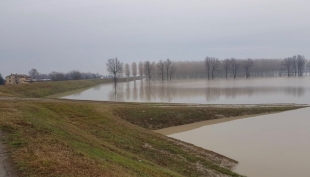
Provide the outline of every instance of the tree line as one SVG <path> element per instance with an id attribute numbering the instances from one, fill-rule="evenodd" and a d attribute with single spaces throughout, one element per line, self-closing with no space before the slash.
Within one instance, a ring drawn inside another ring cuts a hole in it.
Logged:
<path id="1" fill-rule="evenodd" d="M 221 78 L 233 78 L 235 79 L 239 77 L 245 78 L 254 77 L 280 77 L 285 76 L 290 77 L 295 76 L 303 76 L 310 73 L 310 61 L 309 63 L 303 55 L 296 55 L 282 59 L 249 59 L 251 58 L 243 59 L 229 58 L 222 60 L 215 57 L 207 57 L 203 60 L 197 61 L 173 61 L 169 59 L 156 61 L 146 61 L 137 63 L 133 61 L 131 64 L 122 62 L 116 58 L 109 59 L 106 64 L 108 72 L 113 75 L 115 82 L 117 77 L 128 77 L 135 77 L 139 74 L 140 77 L 145 77 L 148 82 L 154 79 L 170 81 L 174 78 L 175 79 L 204 78 L 210 79 Z"/>
<path id="2" fill-rule="evenodd" d="M 45 79 L 49 79 L 53 81 L 57 81 L 72 80 L 92 79 L 102 78 L 102 75 L 98 73 L 85 72 L 81 72 L 77 70 L 73 70 L 65 73 L 63 72 L 61 72 L 53 71 L 48 74 L 43 74 L 38 72 L 37 69 L 33 68 L 28 73 L 31 78 L 34 79 L 40 80 Z"/>
<path id="3" fill-rule="evenodd" d="M 132 76 L 132 77 L 136 78 L 139 73 L 139 77 L 146 78 L 148 82 L 152 80 L 150 79 L 155 79 L 160 75 L 162 81 L 166 79 L 167 80 L 171 80 L 172 76 L 176 70 L 174 63 L 174 62 L 169 59 L 164 60 L 160 60 L 159 62 L 146 61 L 142 62 L 142 61 L 138 63 L 134 62 L 130 64 L 126 63 L 125 64 L 116 58 L 113 58 L 108 60 L 106 64 L 107 70 L 109 74 L 113 75 L 114 80 L 116 83 L 117 78 L 120 77 L 124 77 L 123 74 L 128 78 Z"/>

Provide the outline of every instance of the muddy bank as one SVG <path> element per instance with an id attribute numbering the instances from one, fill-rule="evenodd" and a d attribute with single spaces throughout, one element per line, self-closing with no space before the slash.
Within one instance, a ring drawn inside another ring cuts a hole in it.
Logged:
<path id="1" fill-rule="evenodd" d="M 188 131 L 199 128 L 203 126 L 215 124 L 222 123 L 230 121 L 232 121 L 240 119 L 248 118 L 256 116 L 271 114 L 273 113 L 263 113 L 261 114 L 257 114 L 240 116 L 224 118 L 208 120 L 199 122 L 192 123 L 184 125 L 175 126 L 161 129 L 155 130 L 153 131 L 164 135 L 169 135 L 182 132 Z"/>

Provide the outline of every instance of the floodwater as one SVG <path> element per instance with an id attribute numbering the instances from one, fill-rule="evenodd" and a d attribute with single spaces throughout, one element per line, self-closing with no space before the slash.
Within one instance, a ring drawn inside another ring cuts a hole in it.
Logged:
<path id="1" fill-rule="evenodd" d="M 169 136 L 224 155 L 240 162 L 234 171 L 250 177 L 294 177 L 310 177 L 310 108 L 305 108 L 296 110 L 273 114 L 257 116 L 249 118 L 243 118 L 239 119 L 233 118 L 232 122 L 229 117 L 218 122 L 207 121 L 202 123 L 202 127 L 191 130 L 193 128 L 191 124 L 181 127 L 184 132 L 167 135 Z M 167 129 L 157 131 L 161 133 L 166 134 L 180 131 L 177 127 L 172 127 L 172 130 Z M 189 131 L 185 131 L 188 127 Z"/>
<path id="2" fill-rule="evenodd" d="M 236 118 L 227 118 L 202 122 L 170 128 L 158 131 L 169 136 L 221 154 L 239 161 L 239 165 L 236 167 L 235 171 L 241 174 L 252 177 L 271 176 L 275 177 L 310 176 L 310 107 L 301 109 L 274 114 L 256 116 L 249 118 L 240 117 Z M 301 78 L 259 78 L 228 80 L 223 79 L 215 80 L 182 80 L 170 82 L 150 82 L 142 81 L 119 83 L 115 88 L 113 84 L 104 84 L 88 89 L 60 96 L 67 99 L 137 102 L 191 103 L 204 104 L 259 104 L 282 103 L 310 104 L 310 77 L 303 77 Z"/>
<path id="3" fill-rule="evenodd" d="M 188 103 L 211 104 L 257 104 L 280 103 L 298 103 L 303 104 L 310 103 L 310 77 L 294 78 L 283 78 L 259 78 L 228 80 L 223 79 L 213 80 L 181 80 L 169 82 L 163 82 L 159 81 L 153 82 L 149 82 L 137 80 L 136 82 L 128 82 L 118 83 L 116 87 L 112 84 L 102 84 L 86 90 L 74 92 L 70 92 L 60 97 L 68 99 L 89 100 L 111 101 L 130 102 L 153 102 L 176 103 Z"/>

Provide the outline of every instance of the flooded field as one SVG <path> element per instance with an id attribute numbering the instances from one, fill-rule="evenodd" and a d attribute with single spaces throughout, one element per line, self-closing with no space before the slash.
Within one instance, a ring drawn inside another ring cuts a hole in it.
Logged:
<path id="1" fill-rule="evenodd" d="M 221 79 L 217 80 L 182 80 L 170 82 L 160 82 L 162 81 L 150 82 L 142 81 L 118 83 L 115 90 L 114 84 L 103 84 L 86 90 L 68 93 L 61 98 L 84 100 L 118 101 L 125 102 L 155 102 L 178 103 L 190 103 L 213 104 L 251 104 L 274 103 L 310 103 L 310 77 L 304 77 L 302 78 L 258 78 L 230 80 Z"/>

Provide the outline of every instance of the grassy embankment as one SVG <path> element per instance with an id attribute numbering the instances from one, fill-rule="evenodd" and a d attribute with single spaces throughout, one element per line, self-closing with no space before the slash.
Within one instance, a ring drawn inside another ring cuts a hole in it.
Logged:
<path id="1" fill-rule="evenodd" d="M 95 79 L 91 80 L 74 80 L 68 81 L 46 82 L 42 82 L 27 84 L 14 85 L 10 85 L 0 86 L 0 96 L 18 97 L 29 98 L 40 98 L 55 94 L 56 94 L 68 91 L 74 90 L 91 87 L 99 84 L 104 83 L 111 82 L 111 79 Z"/>
<path id="2" fill-rule="evenodd" d="M 1 117 L 0 124 L 1 130 L 7 134 L 4 142 L 8 147 L 14 163 L 18 172 L 22 176 L 198 176 L 214 174 L 226 174 L 230 176 L 238 176 L 229 169 L 235 165 L 235 161 L 222 156 L 169 138 L 138 126 L 131 124 L 124 120 L 113 114 L 113 110 L 124 105 L 89 102 L 48 100 L 30 101 L 2 101 L 0 103 L 0 111 Z"/>
<path id="3" fill-rule="evenodd" d="M 238 162 L 220 155 L 167 137 L 148 130 L 189 123 L 225 116 L 231 116 L 281 111 L 299 108 L 294 106 L 247 108 L 236 109 L 232 108 L 204 107 L 189 107 L 185 105 L 176 105 L 170 106 L 159 104 L 105 103 L 86 101 L 75 101 L 51 99 L 33 100 L 0 100 L 0 129 L 7 134 L 3 140 L 7 146 L 18 173 L 22 176 L 209 176 L 223 174 L 230 176 L 240 176 L 230 170 Z M 7 96 L 34 97 L 46 97 L 48 93 L 55 94 L 50 88 L 49 83 L 37 83 L 32 85 L 24 85 L 23 89 L 18 86 L 13 86 L 5 92 L 0 87 L 0 92 Z M 63 87 L 70 83 L 64 82 L 57 87 Z M 81 85 L 82 81 L 76 81 L 75 85 Z M 35 89 L 38 94 L 30 90 Z M 63 88 L 57 90 L 67 90 Z"/>
<path id="4" fill-rule="evenodd" d="M 284 105 L 280 106 L 274 105 L 262 105 L 242 106 L 242 105 L 234 107 L 226 106 L 228 107 L 223 106 L 211 105 L 189 106 L 179 105 L 163 106 L 159 104 L 152 105 L 152 104 L 142 104 L 138 106 L 132 105 L 125 105 L 114 109 L 114 114 L 115 114 L 133 124 L 149 129 L 154 130 L 175 126 L 198 122 L 207 120 L 224 118 L 231 117 L 250 115 L 260 114 L 273 113 L 291 110 L 301 108 L 305 106 L 291 105 Z"/>

